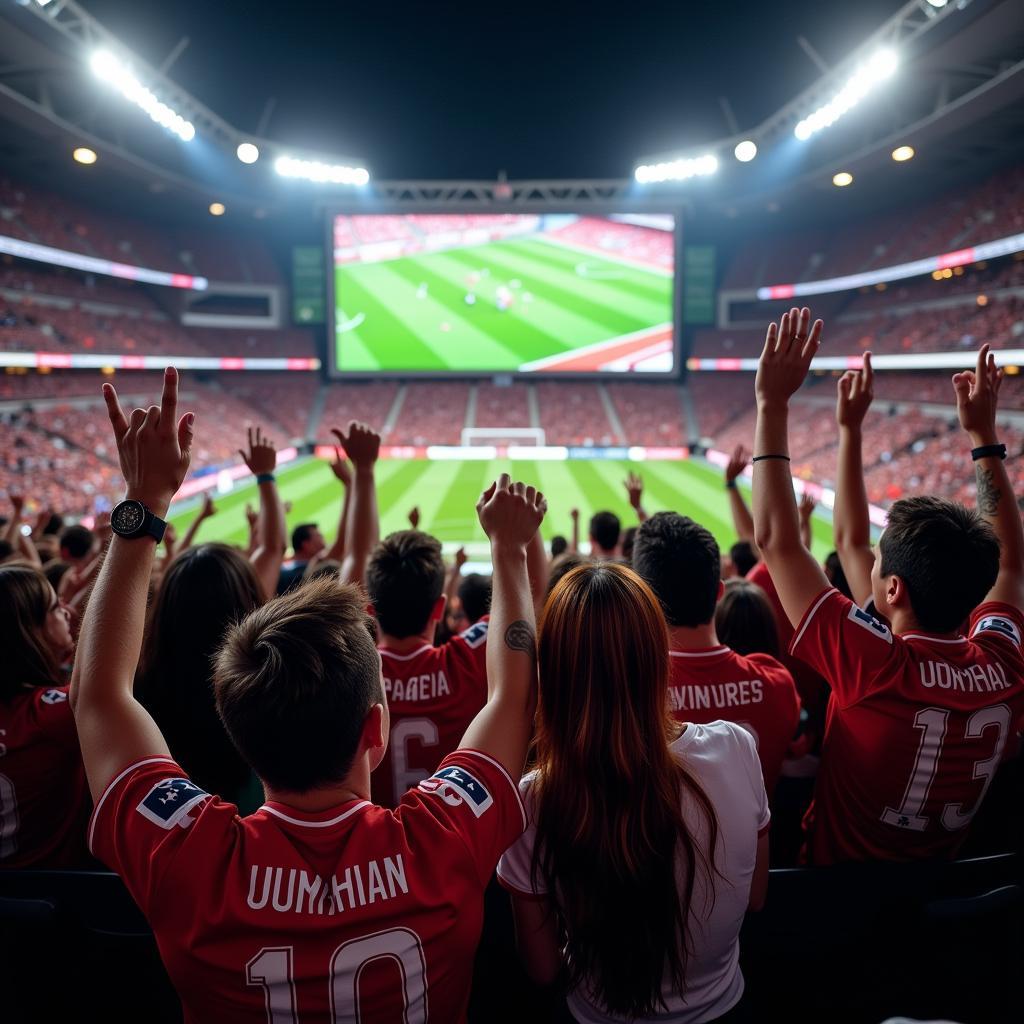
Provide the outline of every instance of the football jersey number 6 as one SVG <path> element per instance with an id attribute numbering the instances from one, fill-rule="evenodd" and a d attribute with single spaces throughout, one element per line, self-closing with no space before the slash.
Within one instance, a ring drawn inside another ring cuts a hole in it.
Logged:
<path id="1" fill-rule="evenodd" d="M 401 974 L 401 989 L 404 999 L 403 1024 L 427 1024 L 426 968 L 424 954 L 419 937 L 409 929 L 393 928 L 352 940 L 340 945 L 331 958 L 330 982 L 331 1020 L 336 1024 L 359 1024 L 362 1020 L 359 989 L 360 977 L 364 968 L 374 961 L 386 959 L 396 962 Z M 264 947 L 246 966 L 247 984 L 263 986 L 268 1024 L 298 1024 L 293 971 L 293 947 Z"/>

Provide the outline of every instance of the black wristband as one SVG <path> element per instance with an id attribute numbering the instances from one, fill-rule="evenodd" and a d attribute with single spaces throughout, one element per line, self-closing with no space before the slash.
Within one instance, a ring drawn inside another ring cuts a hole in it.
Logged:
<path id="1" fill-rule="evenodd" d="M 982 446 L 972 449 L 971 453 L 972 461 L 977 461 L 983 458 L 995 456 L 1005 461 L 1007 454 L 1006 444 L 1001 443 L 997 443 L 990 445 Z"/>
<path id="2" fill-rule="evenodd" d="M 271 471 L 266 473 L 261 473 L 256 476 L 256 480 L 258 484 L 261 484 L 275 481 L 275 476 Z"/>
<path id="3" fill-rule="evenodd" d="M 735 490 L 737 487 L 737 483 L 735 479 L 731 479 L 725 481 L 725 489 Z"/>
<path id="4" fill-rule="evenodd" d="M 780 460 L 791 461 L 789 456 L 780 454 L 765 454 L 761 455 L 755 456 L 751 459 L 752 464 L 759 461 L 775 459 Z"/>

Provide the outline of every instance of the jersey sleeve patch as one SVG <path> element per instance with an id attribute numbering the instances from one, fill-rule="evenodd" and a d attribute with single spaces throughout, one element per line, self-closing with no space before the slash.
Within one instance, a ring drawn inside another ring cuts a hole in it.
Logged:
<path id="1" fill-rule="evenodd" d="M 142 816 L 157 826 L 166 830 L 171 830 L 176 827 L 188 828 L 195 819 L 189 816 L 189 811 L 210 795 L 185 778 L 163 779 L 153 786 L 136 808 Z"/>
<path id="2" fill-rule="evenodd" d="M 66 702 L 68 698 L 67 692 L 60 689 L 48 689 L 41 696 L 41 701 L 48 705 L 53 705 Z"/>
<path id="3" fill-rule="evenodd" d="M 485 620 L 475 624 L 461 634 L 461 637 L 471 649 L 475 649 L 482 645 L 487 639 L 488 624 Z"/>
<path id="4" fill-rule="evenodd" d="M 466 804 L 476 818 L 480 818 L 494 803 L 493 797 L 479 778 L 462 766 L 448 766 L 438 770 L 429 778 L 421 782 L 418 788 L 425 793 L 434 793 L 450 806 L 455 807 Z"/>
<path id="5" fill-rule="evenodd" d="M 1010 618 L 997 615 L 985 615 L 977 624 L 972 633 L 972 637 L 986 631 L 999 633 L 1007 637 L 1017 645 L 1021 647 L 1021 633 L 1016 623 Z"/>
<path id="6" fill-rule="evenodd" d="M 848 615 L 849 619 L 877 637 L 886 641 L 890 645 L 894 644 L 891 630 L 884 624 L 854 603 L 850 608 Z"/>

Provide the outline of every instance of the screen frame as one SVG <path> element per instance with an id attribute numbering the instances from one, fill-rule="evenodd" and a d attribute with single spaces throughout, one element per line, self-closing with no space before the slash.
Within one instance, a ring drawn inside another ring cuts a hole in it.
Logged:
<path id="1" fill-rule="evenodd" d="M 513 379 L 517 381 L 541 380 L 622 381 L 663 381 L 680 379 L 684 371 L 682 363 L 683 249 L 683 206 L 666 202 L 653 206 L 649 201 L 634 204 L 622 199 L 617 201 L 596 203 L 584 207 L 579 204 L 553 205 L 535 203 L 482 207 L 478 204 L 454 203 L 450 204 L 388 203 L 365 205 L 338 203 L 324 206 L 325 267 L 327 271 L 327 349 L 324 364 L 328 379 L 333 381 L 400 380 L 478 380 Z M 462 214 L 497 215 L 502 214 L 535 215 L 540 214 L 607 217 L 614 214 L 670 215 L 674 217 L 673 245 L 674 261 L 672 310 L 673 322 L 672 340 L 673 368 L 667 371 L 623 372 L 595 371 L 441 370 L 343 370 L 336 365 L 336 323 L 334 237 L 333 227 L 335 216 L 393 216 L 406 214 L 458 215 Z"/>

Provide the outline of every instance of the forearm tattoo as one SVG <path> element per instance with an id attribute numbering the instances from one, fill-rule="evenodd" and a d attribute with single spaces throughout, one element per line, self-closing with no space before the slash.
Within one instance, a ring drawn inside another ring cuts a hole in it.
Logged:
<path id="1" fill-rule="evenodd" d="M 993 471 L 985 468 L 979 463 L 976 467 L 977 495 L 977 506 L 982 515 L 991 516 L 996 513 L 1002 492 L 995 484 Z"/>
<path id="2" fill-rule="evenodd" d="M 531 658 L 536 657 L 536 642 L 533 628 L 524 620 L 516 620 L 507 627 L 504 636 L 505 646 L 511 650 L 526 652 Z"/>

